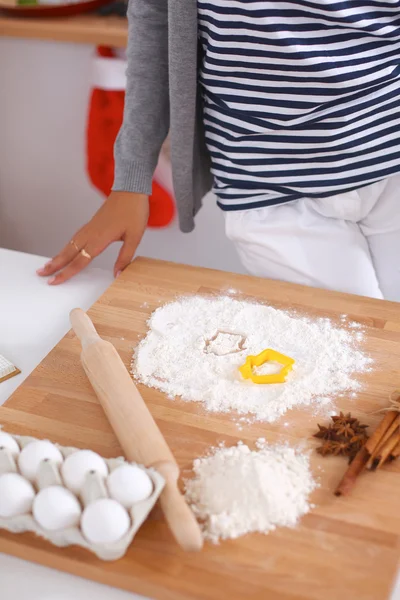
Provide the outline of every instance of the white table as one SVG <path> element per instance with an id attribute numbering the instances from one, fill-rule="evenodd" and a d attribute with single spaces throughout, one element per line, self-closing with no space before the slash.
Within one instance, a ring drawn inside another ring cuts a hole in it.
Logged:
<path id="1" fill-rule="evenodd" d="M 47 286 L 46 282 L 35 275 L 36 269 L 44 264 L 46 259 L 0 249 L 0 352 L 21 369 L 22 374 L 0 385 L 0 406 L 55 345 L 69 329 L 68 313 L 71 309 L 78 306 L 86 310 L 94 303 L 112 281 L 111 274 L 95 268 L 86 271 L 74 280 L 56 288 Z M 0 553 L 0 600 L 146 600 L 140 596 L 124 592 L 4 555 Z M 400 600 L 400 579 L 393 593 L 392 600 Z"/>
<path id="2" fill-rule="evenodd" d="M 0 353 L 20 368 L 22 374 L 0 384 L 0 405 L 4 403 L 11 394 L 58 342 L 69 329 L 68 315 L 71 309 L 78 306 L 86 310 L 91 306 L 112 282 L 112 274 L 96 268 L 89 269 L 75 279 L 59 287 L 50 287 L 34 273 L 45 263 L 45 258 L 0 249 Z M 142 600 L 140 596 L 124 592 L 4 555 L 0 553 L 0 596 L 2 600 Z"/>

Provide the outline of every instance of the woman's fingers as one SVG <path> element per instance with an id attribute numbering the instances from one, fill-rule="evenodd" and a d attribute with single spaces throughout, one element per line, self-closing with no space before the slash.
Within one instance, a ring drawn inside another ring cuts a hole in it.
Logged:
<path id="1" fill-rule="evenodd" d="M 84 269 L 100 252 L 95 253 L 91 254 L 86 248 L 81 250 L 65 268 L 52 278 L 48 280 L 48 285 L 58 285 L 67 281 Z"/>
<path id="2" fill-rule="evenodd" d="M 62 269 L 67 265 L 79 254 L 80 248 L 77 242 L 74 239 L 69 242 L 57 256 L 53 258 L 40 269 L 38 269 L 37 274 L 44 277 L 53 275 L 53 274 Z"/>
<path id="3" fill-rule="evenodd" d="M 137 246 L 144 233 L 147 225 L 149 212 L 149 204 L 148 197 L 144 195 L 126 192 L 113 192 L 89 222 L 84 226 L 64 248 L 61 252 L 37 272 L 42 276 L 50 276 L 49 285 L 57 285 L 68 280 L 83 269 L 112 243 L 118 241 L 124 242 L 115 266 L 115 274 L 124 269 L 131 261 Z"/>
<path id="4" fill-rule="evenodd" d="M 88 266 L 92 261 L 95 258 L 105 250 L 114 240 L 103 237 L 103 240 L 98 236 L 91 234 L 88 228 L 86 236 L 89 240 L 80 250 L 78 253 L 75 246 L 75 255 L 72 260 L 70 260 L 66 266 L 57 268 L 58 272 L 55 276 L 48 280 L 49 285 L 58 285 L 67 281 L 76 275 Z"/>
<path id="5" fill-rule="evenodd" d="M 116 277 L 130 264 L 132 260 L 138 245 L 138 241 L 134 238 L 126 238 L 121 248 L 116 262 L 114 268 L 114 276 Z"/>
<path id="6" fill-rule="evenodd" d="M 61 253 L 44 266 L 44 268 L 38 271 L 38 275 L 50 276 L 57 272 L 59 272 L 48 281 L 49 285 L 58 285 L 67 281 L 87 267 L 90 262 L 104 250 L 107 245 L 102 244 L 92 251 L 85 247 L 78 252 L 77 247 L 70 242 L 62 251 Z M 130 264 L 138 244 L 135 238 L 127 238 L 124 242 L 115 265 L 114 274 L 116 276 Z"/>

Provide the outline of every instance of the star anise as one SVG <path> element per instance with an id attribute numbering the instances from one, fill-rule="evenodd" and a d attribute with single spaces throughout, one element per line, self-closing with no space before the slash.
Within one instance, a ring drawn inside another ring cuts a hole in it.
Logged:
<path id="1" fill-rule="evenodd" d="M 342 436 L 346 438 L 351 438 L 354 436 L 355 432 L 352 426 L 352 423 L 346 422 L 348 423 L 343 423 L 341 426 L 336 428 L 336 432 L 337 436 Z"/>
<path id="2" fill-rule="evenodd" d="M 357 419 L 353 417 L 351 417 L 351 412 L 346 415 L 341 411 L 339 414 L 331 417 L 332 421 L 334 422 L 335 426 L 339 426 L 349 424 L 351 425 L 357 421 Z"/>
<path id="3" fill-rule="evenodd" d="M 317 448 L 317 452 L 323 456 L 326 456 L 332 454 L 332 442 L 328 440 L 323 443 L 322 446 L 321 446 Z"/>
<path id="4" fill-rule="evenodd" d="M 331 439 L 335 439 L 336 433 L 335 428 L 331 425 L 327 426 L 329 427 L 322 426 L 318 424 L 319 431 L 315 434 L 314 433 L 314 437 L 328 440 Z"/>
<path id="5" fill-rule="evenodd" d="M 341 455 L 348 456 L 350 448 L 348 443 L 347 442 L 337 441 L 333 441 L 331 445 L 332 454 L 336 456 Z"/>
<path id="6" fill-rule="evenodd" d="M 333 455 L 335 456 L 342 455 L 349 456 L 349 444 L 346 442 L 330 440 L 326 440 L 322 446 L 317 449 L 318 453 L 324 456 L 329 455 Z"/>
<path id="7" fill-rule="evenodd" d="M 349 462 L 351 462 L 357 453 L 364 444 L 368 438 L 366 431 L 367 426 L 360 423 L 358 419 L 351 417 L 351 413 L 345 414 L 341 411 L 339 415 L 331 417 L 333 423 L 326 426 L 322 426 L 318 424 L 318 432 L 313 436 L 324 440 L 323 444 L 316 450 L 323 456 L 332 455 L 336 456 L 341 455 L 349 457 Z"/>

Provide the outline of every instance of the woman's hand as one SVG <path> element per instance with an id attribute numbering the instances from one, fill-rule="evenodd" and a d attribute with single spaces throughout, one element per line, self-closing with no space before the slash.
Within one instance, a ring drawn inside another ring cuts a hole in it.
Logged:
<path id="1" fill-rule="evenodd" d="M 148 197 L 144 195 L 126 192 L 113 192 L 94 216 L 91 221 L 78 231 L 60 253 L 52 259 L 42 268 L 36 272 L 41 276 L 54 276 L 47 282 L 51 285 L 58 285 L 68 280 L 88 266 L 92 260 L 100 254 L 113 242 L 122 241 L 123 245 L 114 267 L 114 277 L 129 265 L 146 229 L 149 215 L 149 204 Z"/>

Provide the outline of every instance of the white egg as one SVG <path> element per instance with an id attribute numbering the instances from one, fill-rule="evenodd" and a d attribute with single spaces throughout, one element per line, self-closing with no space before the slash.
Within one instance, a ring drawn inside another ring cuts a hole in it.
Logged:
<path id="1" fill-rule="evenodd" d="M 153 488 L 153 484 L 151 479 L 145 471 L 134 465 L 125 464 L 116 468 L 108 477 L 108 487 L 111 497 L 118 501 L 126 508 L 130 508 L 134 504 L 146 500 L 152 494 Z"/>
<path id="2" fill-rule="evenodd" d="M 98 473 L 101 477 L 106 477 L 108 473 L 107 464 L 101 456 L 90 450 L 80 450 L 68 456 L 62 466 L 61 472 L 65 485 L 76 494 L 80 493 L 85 482 L 87 474 L 92 471 Z"/>
<path id="3" fill-rule="evenodd" d="M 0 476 L 0 517 L 8 518 L 29 513 L 31 510 L 35 494 L 34 489 L 30 482 L 23 478 L 20 474 L 14 473 L 7 473 Z"/>
<path id="4" fill-rule="evenodd" d="M 33 503 L 33 516 L 37 523 L 44 529 L 50 531 L 55 531 L 72 527 L 78 526 L 81 514 L 81 507 L 76 497 L 68 490 L 61 486 L 50 486 L 41 490 L 36 497 Z"/>
<path id="5" fill-rule="evenodd" d="M 31 481 L 34 481 L 37 475 L 38 470 L 42 461 L 46 460 L 50 460 L 57 464 L 61 464 L 63 460 L 63 457 L 59 449 L 52 443 L 46 440 L 37 440 L 26 445 L 21 452 L 18 459 L 18 466 L 22 475 Z"/>
<path id="6" fill-rule="evenodd" d="M 130 518 L 125 508 L 115 500 L 107 498 L 103 498 L 95 501 L 87 506 L 82 514 L 81 523 L 81 529 L 83 534 L 88 541 L 93 544 L 111 544 L 116 542 L 122 538 L 128 531 L 130 526 Z"/>
<path id="7" fill-rule="evenodd" d="M 4 449 L 9 450 L 13 457 L 15 457 L 19 454 L 20 450 L 19 446 L 15 439 L 9 434 L 5 432 L 0 431 L 0 450 Z"/>

